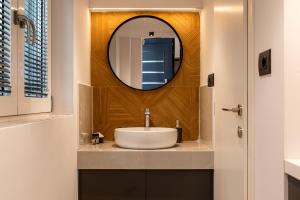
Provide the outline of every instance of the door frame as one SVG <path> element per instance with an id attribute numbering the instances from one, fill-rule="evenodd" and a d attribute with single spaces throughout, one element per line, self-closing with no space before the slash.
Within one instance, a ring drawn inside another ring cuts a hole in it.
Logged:
<path id="1" fill-rule="evenodd" d="M 248 74 L 247 76 L 248 78 L 247 82 L 248 86 L 248 95 L 247 99 L 248 103 L 248 118 L 247 116 L 248 124 L 248 152 L 248 167 L 247 178 L 248 182 L 247 187 L 247 200 L 254 200 L 255 198 L 255 141 L 255 126 L 254 122 L 255 118 L 255 106 L 254 108 L 255 102 L 255 65 L 254 42 L 254 0 L 247 0 L 247 23 L 248 29 L 247 27 L 248 36 L 247 47 L 248 51 L 247 54 L 248 64 L 247 68 Z"/>

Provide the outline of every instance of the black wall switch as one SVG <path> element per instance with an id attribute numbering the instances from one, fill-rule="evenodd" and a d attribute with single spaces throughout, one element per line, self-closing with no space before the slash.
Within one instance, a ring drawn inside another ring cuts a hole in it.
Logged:
<path id="1" fill-rule="evenodd" d="M 271 74 L 271 50 L 271 49 L 264 52 L 262 52 L 259 56 L 259 64 L 258 62 L 259 70 L 259 75 L 262 76 L 266 75 Z"/>
<path id="2" fill-rule="evenodd" d="M 209 76 L 208 74 L 208 87 L 214 87 L 214 74 L 210 74 Z"/>

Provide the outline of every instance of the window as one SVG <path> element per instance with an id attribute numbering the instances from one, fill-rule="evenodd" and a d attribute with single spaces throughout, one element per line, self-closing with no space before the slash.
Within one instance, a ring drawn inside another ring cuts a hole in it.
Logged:
<path id="1" fill-rule="evenodd" d="M 51 111 L 51 103 L 50 64 L 49 31 L 50 33 L 48 0 L 18 0 L 0 0 L 0 89 L 0 106 L 1 104 L 0 116 L 16 115 L 49 112 Z M 18 7 L 22 9 L 12 10 Z"/>
<path id="2" fill-rule="evenodd" d="M 17 114 L 17 72 L 17 57 L 16 50 L 18 44 L 16 40 L 12 38 L 17 36 L 16 28 L 12 24 L 12 20 L 11 7 L 16 6 L 11 0 L 0 0 L 0 61 L 0 85 L 1 83 L 0 90 L 0 116 L 4 116 L 15 115 Z"/>
<path id="3" fill-rule="evenodd" d="M 48 8 L 47 1 L 43 0 L 25 0 L 25 16 L 27 16 L 31 19 L 33 19 L 36 29 L 36 33 L 35 42 L 34 46 L 30 41 L 25 41 L 24 58 L 24 68 L 25 72 L 24 77 L 25 81 L 24 85 L 25 89 L 25 97 L 46 98 L 48 95 L 47 81 L 48 51 L 48 39 L 47 20 Z M 26 38 L 28 38 L 27 33 L 29 32 L 25 32 Z"/>
<path id="4" fill-rule="evenodd" d="M 10 79 L 11 73 L 10 75 L 11 69 L 11 54 L 10 56 L 11 49 L 10 51 L 11 43 L 11 31 L 10 24 L 11 20 L 10 11 L 10 4 L 8 0 L 3 0 L 5 1 L 1 1 L 0 6 L 1 25 L 0 30 L 0 96 L 10 96 L 11 94 L 11 83 Z"/>

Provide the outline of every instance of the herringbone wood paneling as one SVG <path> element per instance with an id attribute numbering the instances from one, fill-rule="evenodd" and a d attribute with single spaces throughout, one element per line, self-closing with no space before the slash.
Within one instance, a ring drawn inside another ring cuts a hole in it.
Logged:
<path id="1" fill-rule="evenodd" d="M 105 136 L 107 140 L 113 140 L 113 135 L 114 129 L 118 127 L 139 126 L 143 126 L 144 112 L 145 107 L 151 108 L 151 120 L 152 126 L 174 127 L 176 118 L 180 120 L 183 128 L 183 132 L 184 140 L 197 140 L 199 133 L 199 95 L 200 73 L 200 19 L 198 13 L 146 12 L 112 12 L 110 13 L 92 13 L 92 49 L 91 53 L 92 77 L 92 84 L 94 88 L 94 130 L 102 132 Z M 110 38 L 113 32 L 123 21 L 134 16 L 147 14 L 159 17 L 170 23 L 178 33 L 181 38 L 183 45 L 183 63 L 176 77 L 165 87 L 152 91 L 140 91 L 129 88 L 123 85 L 113 74 L 108 64 L 107 51 L 107 46 Z"/>

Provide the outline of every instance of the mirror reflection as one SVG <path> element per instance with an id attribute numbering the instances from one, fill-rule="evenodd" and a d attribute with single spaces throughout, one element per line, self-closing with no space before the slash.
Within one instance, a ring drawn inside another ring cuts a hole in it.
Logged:
<path id="1" fill-rule="evenodd" d="M 175 30 L 166 22 L 158 18 L 150 16 L 140 16 L 129 19 L 118 27 L 110 39 L 108 53 L 110 66 L 115 75 L 125 84 L 133 88 L 143 90 L 150 90 L 162 87 L 173 79 L 180 67 L 182 59 L 182 47 L 180 39 Z"/>

